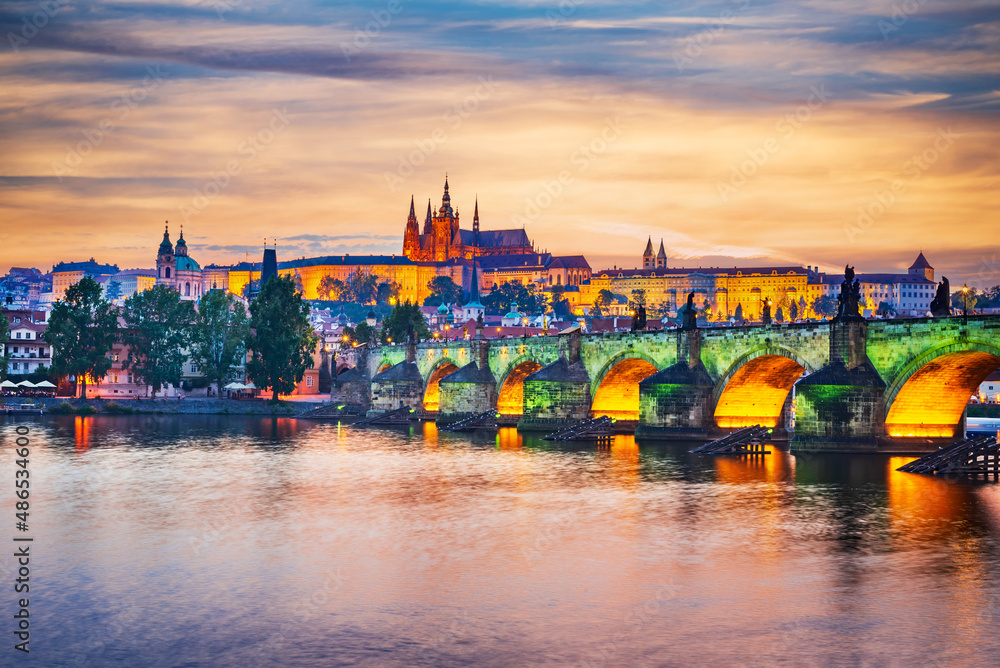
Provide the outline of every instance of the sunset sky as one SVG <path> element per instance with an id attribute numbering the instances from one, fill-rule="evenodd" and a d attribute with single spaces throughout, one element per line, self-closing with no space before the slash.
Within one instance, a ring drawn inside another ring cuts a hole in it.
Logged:
<path id="1" fill-rule="evenodd" d="M 364 3 L 225 0 L 178 2 L 52 0 L 3 3 L 0 9 L 0 270 L 93 258 L 122 267 L 153 267 L 165 219 L 174 237 L 182 222 L 191 255 L 203 265 L 259 258 L 263 238 L 277 239 L 279 259 L 330 254 L 398 253 L 412 193 L 421 221 L 429 198 L 439 206 L 446 171 L 465 227 L 470 227 L 477 194 L 483 229 L 524 226 L 540 250 L 587 256 L 593 268 L 636 266 L 648 236 L 664 240 L 672 266 L 783 263 L 837 269 L 849 261 L 863 271 L 904 271 L 920 250 L 954 283 L 1000 284 L 1000 8 L 996 2 L 827 0 L 630 3 L 581 0 L 446 2 L 379 0 Z"/>

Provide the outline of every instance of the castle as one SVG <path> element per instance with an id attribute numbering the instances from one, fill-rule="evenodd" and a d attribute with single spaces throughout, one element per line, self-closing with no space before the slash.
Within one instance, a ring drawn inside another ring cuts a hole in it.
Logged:
<path id="1" fill-rule="evenodd" d="M 414 200 L 411 195 L 411 204 L 404 233 L 403 254 L 409 259 L 420 262 L 444 262 L 454 259 L 472 259 L 476 257 L 496 255 L 521 255 L 534 253 L 534 248 L 524 229 L 480 231 L 478 203 L 476 199 L 472 230 L 460 229 L 460 213 L 452 207 L 448 181 L 446 176 L 441 206 L 432 212 L 431 203 L 429 199 L 422 233 L 415 212 Z"/>

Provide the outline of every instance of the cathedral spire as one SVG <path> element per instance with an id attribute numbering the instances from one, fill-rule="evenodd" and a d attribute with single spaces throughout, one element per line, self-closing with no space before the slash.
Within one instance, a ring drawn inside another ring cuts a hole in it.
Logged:
<path id="1" fill-rule="evenodd" d="M 478 244 L 479 224 L 478 199 L 476 195 L 475 208 L 473 222 L 473 232 Z"/>
<path id="2" fill-rule="evenodd" d="M 411 202 L 409 214 L 407 221 L 408 223 L 412 221 L 416 222 L 414 199 L 413 195 L 411 195 Z"/>
<path id="3" fill-rule="evenodd" d="M 432 200 L 428 199 L 428 203 L 426 216 L 424 224 L 423 234 L 432 234 L 432 218 L 431 201 Z"/>
<path id="4" fill-rule="evenodd" d="M 447 176 L 446 174 L 443 197 L 442 198 L 442 204 L 440 208 L 440 215 L 448 215 L 452 214 L 451 199 L 449 192 L 449 186 Z"/>

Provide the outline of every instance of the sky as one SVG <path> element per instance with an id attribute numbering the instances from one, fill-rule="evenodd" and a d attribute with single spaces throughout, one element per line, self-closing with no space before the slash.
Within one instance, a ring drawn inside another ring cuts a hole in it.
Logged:
<path id="1" fill-rule="evenodd" d="M 276 241 L 279 260 L 333 254 L 398 254 L 412 195 L 421 221 L 429 199 L 438 207 L 447 173 L 454 205 L 469 228 L 477 197 L 483 230 L 524 227 L 538 248 L 557 254 L 585 254 L 594 269 L 637 266 L 647 238 L 664 242 L 671 266 L 804 265 L 836 272 L 849 262 L 861 271 L 905 271 L 920 250 L 953 283 L 1000 284 L 1000 115 L 1000 3 L 962 0 L 724 0 L 716 2 L 467 1 L 375 0 L 365 3 L 220 0 L 178 2 L 45 0 L 0 3 L 0 270 L 93 258 L 125 268 L 151 267 L 167 219 L 174 239 L 182 224 L 191 255 L 203 265 L 259 258 L 264 238 Z"/>

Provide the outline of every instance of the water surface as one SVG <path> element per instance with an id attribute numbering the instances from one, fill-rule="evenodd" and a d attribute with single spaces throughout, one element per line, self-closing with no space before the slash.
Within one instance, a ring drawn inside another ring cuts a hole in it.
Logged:
<path id="1" fill-rule="evenodd" d="M 895 472 L 910 457 L 773 455 L 756 460 L 691 456 L 682 445 L 640 444 L 621 436 L 611 448 L 554 446 L 504 429 L 498 436 L 439 434 L 432 425 L 408 431 L 368 430 L 288 419 L 192 416 L 51 417 L 2 421 L 4 486 L 13 489 L 13 425 L 28 424 L 32 431 L 32 652 L 26 666 L 384 666 L 985 665 L 1000 650 L 1000 488 Z M 13 579 L 13 558 L 0 558 L 5 583 Z M 14 608 L 9 585 L 4 583 L 3 618 Z M 13 494 L 3 493 L 4 515 L 13 519 Z"/>

